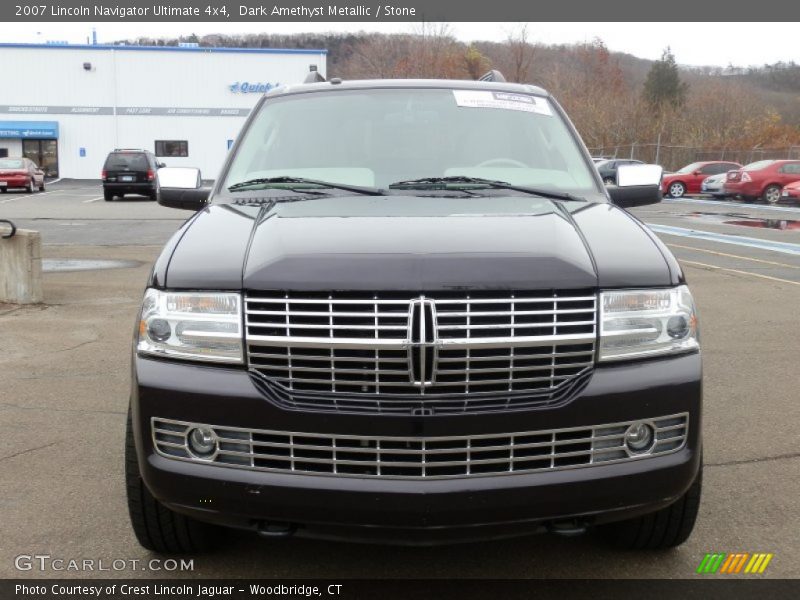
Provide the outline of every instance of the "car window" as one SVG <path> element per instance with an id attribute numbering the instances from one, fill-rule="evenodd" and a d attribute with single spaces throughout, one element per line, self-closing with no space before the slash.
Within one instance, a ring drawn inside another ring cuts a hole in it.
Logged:
<path id="1" fill-rule="evenodd" d="M 353 90 L 293 95 L 266 99 L 247 131 L 226 175 L 223 187 L 254 178 L 287 175 L 334 181 L 338 183 L 385 187 L 397 181 L 429 177 L 457 176 L 478 177 L 583 194 L 600 192 L 579 145 L 561 116 L 546 98 L 525 94 L 509 94 L 487 91 L 409 88 L 405 89 Z"/>
<path id="2" fill-rule="evenodd" d="M 710 175 L 716 174 L 720 173 L 722 166 L 717 164 L 710 164 L 712 165 L 707 165 L 699 169 L 700 173 Z"/>
<path id="3" fill-rule="evenodd" d="M 145 154 L 141 153 L 111 153 L 107 159 L 105 165 L 105 170 L 149 170 L 149 163 Z"/>
<path id="4" fill-rule="evenodd" d="M 788 174 L 800 174 L 800 163 L 787 163 L 780 168 L 780 172 Z"/>

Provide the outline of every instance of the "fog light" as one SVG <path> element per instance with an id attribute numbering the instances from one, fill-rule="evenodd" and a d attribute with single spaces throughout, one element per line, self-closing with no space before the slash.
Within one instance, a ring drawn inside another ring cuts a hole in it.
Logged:
<path id="1" fill-rule="evenodd" d="M 153 340 L 159 342 L 163 342 L 170 338 L 171 334 L 171 328 L 169 322 L 163 319 L 151 319 L 148 324 L 147 329 L 148 336 Z"/>
<path id="2" fill-rule="evenodd" d="M 681 339 L 686 337 L 690 331 L 689 322 L 684 316 L 680 315 L 678 316 L 674 316 L 669 319 L 667 323 L 667 332 L 670 337 L 674 339 Z"/>
<path id="3" fill-rule="evenodd" d="M 638 422 L 631 425 L 626 432 L 625 437 L 625 442 L 629 450 L 634 453 L 642 453 L 651 449 L 654 441 L 654 432 L 652 427 L 645 423 Z"/>
<path id="4" fill-rule="evenodd" d="M 212 429 L 205 427 L 192 429 L 188 437 L 190 450 L 198 457 L 205 458 L 215 453 L 217 446 L 217 437 Z"/>

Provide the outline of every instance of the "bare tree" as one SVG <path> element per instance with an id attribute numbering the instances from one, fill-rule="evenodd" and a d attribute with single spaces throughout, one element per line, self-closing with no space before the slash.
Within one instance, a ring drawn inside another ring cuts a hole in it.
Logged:
<path id="1" fill-rule="evenodd" d="M 528 23 L 522 25 L 515 31 L 509 33 L 506 43 L 508 47 L 509 60 L 511 68 L 510 75 L 510 81 L 522 83 L 530 82 L 531 72 L 537 50 L 537 46 L 529 41 Z"/>

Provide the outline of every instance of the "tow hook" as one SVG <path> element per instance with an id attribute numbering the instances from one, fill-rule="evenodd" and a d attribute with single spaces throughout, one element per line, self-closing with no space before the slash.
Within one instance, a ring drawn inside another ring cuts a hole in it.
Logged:
<path id="1" fill-rule="evenodd" d="M 588 523 L 582 520 L 572 519 L 571 520 L 552 522 L 547 525 L 548 532 L 554 534 L 565 537 L 575 537 L 585 534 L 588 528 Z"/>
<path id="2" fill-rule="evenodd" d="M 273 538 L 280 537 L 290 537 L 296 532 L 296 525 L 288 522 L 269 522 L 263 521 L 258 524 L 257 531 L 260 536 Z"/>

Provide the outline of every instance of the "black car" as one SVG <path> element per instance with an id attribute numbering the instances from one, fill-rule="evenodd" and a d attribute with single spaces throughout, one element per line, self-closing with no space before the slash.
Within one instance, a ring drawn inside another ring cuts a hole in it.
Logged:
<path id="1" fill-rule="evenodd" d="M 645 164 L 641 161 L 630 159 L 609 159 L 595 163 L 595 165 L 604 184 L 608 185 L 612 185 L 616 184 L 618 167 L 621 165 L 638 165 Z"/>
<path id="2" fill-rule="evenodd" d="M 682 543 L 693 529 L 701 490 L 701 363 L 695 307 L 680 266 L 663 242 L 622 207 L 659 202 L 660 166 L 620 166 L 618 185 L 606 189 L 574 127 L 556 101 L 540 87 L 491 81 L 386 80 L 345 82 L 334 80 L 270 90 L 256 105 L 212 189 L 203 189 L 197 169 L 163 169 L 159 174 L 161 204 L 198 211 L 171 238 L 153 267 L 135 334 L 132 391 L 127 433 L 126 474 L 131 523 L 142 546 L 163 553 L 194 551 L 211 546 L 220 525 L 276 536 L 296 535 L 423 544 L 516 535 L 545 530 L 571 536 L 596 526 L 617 543 L 634 548 L 666 548 Z"/>
<path id="3" fill-rule="evenodd" d="M 165 165 L 159 162 L 151 151 L 136 149 L 117 149 L 109 153 L 104 164 L 101 176 L 105 201 L 111 201 L 116 197 L 122 198 L 127 194 L 146 196 L 153 200 L 157 199 L 158 190 L 156 172 Z"/>

